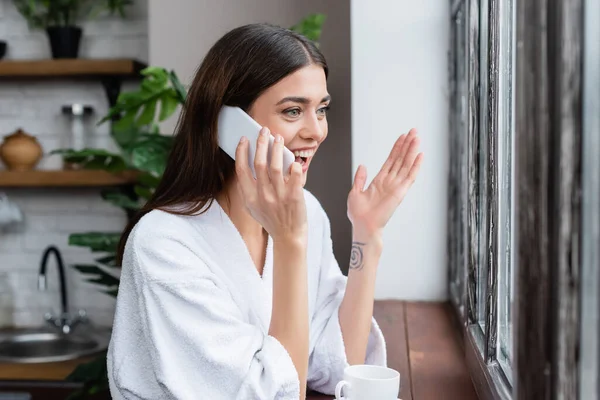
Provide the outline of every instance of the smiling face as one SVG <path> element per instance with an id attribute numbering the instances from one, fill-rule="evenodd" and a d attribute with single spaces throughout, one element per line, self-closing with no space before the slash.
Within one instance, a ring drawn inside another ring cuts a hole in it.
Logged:
<path id="1" fill-rule="evenodd" d="M 327 91 L 326 78 L 323 68 L 317 65 L 309 65 L 298 70 L 284 78 L 268 89 L 255 100 L 248 113 L 255 120 L 261 125 L 269 128 L 273 135 L 280 134 L 284 141 L 284 145 L 294 153 L 296 160 L 302 164 L 303 170 L 303 184 L 306 183 L 307 172 L 317 149 L 326 137 L 328 132 L 327 113 L 330 101 L 330 97 Z"/>

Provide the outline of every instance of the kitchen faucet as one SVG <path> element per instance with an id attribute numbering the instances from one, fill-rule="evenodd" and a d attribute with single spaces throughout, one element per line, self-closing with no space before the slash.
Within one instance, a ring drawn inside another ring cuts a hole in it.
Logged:
<path id="1" fill-rule="evenodd" d="M 61 312 L 59 316 L 54 316 L 50 313 L 46 313 L 44 317 L 47 322 L 60 329 L 64 334 L 68 334 L 79 324 L 87 321 L 86 313 L 81 309 L 75 317 L 70 317 L 68 310 L 68 303 L 64 264 L 59 250 L 54 246 L 48 246 L 44 252 L 41 261 L 38 279 L 38 290 L 45 291 L 47 287 L 47 281 L 46 276 L 47 264 L 50 254 L 54 254 L 57 262 L 57 266 L 59 274 L 59 279 L 61 302 Z"/>

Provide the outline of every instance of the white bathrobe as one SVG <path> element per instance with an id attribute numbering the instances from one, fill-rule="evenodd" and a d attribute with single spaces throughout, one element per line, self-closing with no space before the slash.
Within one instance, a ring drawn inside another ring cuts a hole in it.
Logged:
<path id="1" fill-rule="evenodd" d="M 180 216 L 156 210 L 145 215 L 136 225 L 129 237 L 125 251 L 112 335 L 108 350 L 107 363 L 110 391 L 113 399 L 242 400 L 295 400 L 299 398 L 299 379 L 289 354 L 279 341 L 268 334 L 272 309 L 273 245 L 269 237 L 263 275 L 258 273 L 240 234 L 215 200 L 204 214 L 193 216 Z M 343 378 L 343 370 L 348 365 L 338 317 L 338 310 L 344 294 L 347 279 L 340 271 L 332 250 L 329 220 L 317 199 L 305 190 L 309 230 L 307 254 L 310 329 L 308 387 L 332 395 L 336 384 Z M 385 341 L 379 328 L 373 319 L 365 364 L 386 365 Z"/>

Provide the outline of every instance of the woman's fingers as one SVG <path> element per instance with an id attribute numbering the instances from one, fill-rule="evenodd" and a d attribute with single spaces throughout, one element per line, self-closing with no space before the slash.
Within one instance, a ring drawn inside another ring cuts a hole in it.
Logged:
<path id="1" fill-rule="evenodd" d="M 247 137 L 242 137 L 236 149 L 235 167 L 238 180 L 243 193 L 247 197 L 252 196 L 255 189 L 255 183 L 248 163 L 249 143 Z"/>
<path id="2" fill-rule="evenodd" d="M 284 191 L 283 167 L 283 148 L 284 146 L 282 136 L 277 134 L 274 141 L 272 151 L 271 157 L 270 174 L 271 181 L 277 192 L 279 196 L 283 195 Z"/>
<path id="3" fill-rule="evenodd" d="M 256 175 L 257 180 L 259 187 L 264 187 L 270 185 L 270 179 L 268 173 L 268 165 L 267 165 L 269 137 L 270 133 L 267 127 L 263 127 L 260 132 L 258 139 L 257 138 L 256 151 L 254 161 L 254 168 Z"/>
<path id="4" fill-rule="evenodd" d="M 400 150 L 399 154 L 394 163 L 390 171 L 391 174 L 397 175 L 402 167 L 407 154 L 409 151 L 409 149 L 412 145 L 417 133 L 416 129 L 412 128 L 409 132 Z"/>
<path id="5" fill-rule="evenodd" d="M 299 188 L 300 190 L 302 187 L 302 168 L 301 164 L 297 162 L 293 162 L 290 168 L 290 173 L 288 183 L 289 187 L 290 185 L 290 190 L 295 190 Z"/>
<path id="6" fill-rule="evenodd" d="M 415 181 L 423 161 L 424 155 L 423 153 L 419 153 L 416 158 L 414 163 L 408 174 L 409 180 L 411 184 Z"/>
<path id="7" fill-rule="evenodd" d="M 410 146 L 407 154 L 404 159 L 403 165 L 401 167 L 398 175 L 404 178 L 407 177 L 415 162 L 415 160 L 418 154 L 419 145 L 420 141 L 418 137 L 414 137 Z"/>
<path id="8" fill-rule="evenodd" d="M 402 134 L 396 141 L 392 148 L 388 157 L 382 167 L 381 170 L 382 173 L 389 173 L 400 153 L 403 144 L 406 138 L 406 134 Z"/>
<path id="9" fill-rule="evenodd" d="M 354 180 L 353 189 L 358 192 L 363 192 L 367 177 L 367 172 L 366 167 L 361 164 L 356 171 Z"/>

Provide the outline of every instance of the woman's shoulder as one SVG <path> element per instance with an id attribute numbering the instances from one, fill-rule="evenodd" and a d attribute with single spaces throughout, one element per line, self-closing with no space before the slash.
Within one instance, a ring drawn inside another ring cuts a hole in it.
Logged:
<path id="1" fill-rule="evenodd" d="M 196 243 L 198 232 L 195 228 L 191 216 L 181 215 L 155 209 L 144 215 L 135 225 L 127 239 L 123 260 L 123 264 L 131 267 L 132 272 L 140 274 L 152 281 L 184 281 L 189 277 L 200 277 L 205 275 L 210 271 L 204 266 L 201 250 Z"/>
<path id="2" fill-rule="evenodd" d="M 190 229 L 190 224 L 188 216 L 177 214 L 158 209 L 154 209 L 144 215 L 137 223 L 133 229 L 137 237 L 146 237 L 163 236 L 183 231 Z"/>
<path id="3" fill-rule="evenodd" d="M 193 241 L 198 235 L 198 230 L 194 227 L 203 220 L 194 215 L 183 215 L 159 209 L 154 209 L 144 215 L 136 224 L 132 230 L 130 236 L 131 243 L 138 247 L 141 245 L 149 246 L 160 245 L 164 246 L 165 242 L 170 242 L 185 246 L 191 246 Z"/>

